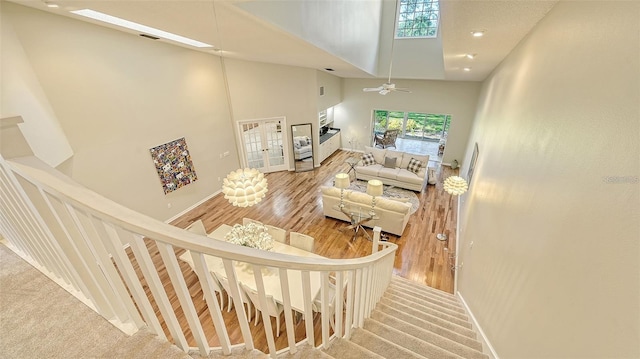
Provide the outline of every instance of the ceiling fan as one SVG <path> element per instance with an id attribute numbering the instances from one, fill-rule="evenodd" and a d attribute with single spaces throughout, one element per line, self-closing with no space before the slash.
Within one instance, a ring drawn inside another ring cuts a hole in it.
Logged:
<path id="1" fill-rule="evenodd" d="M 410 89 L 404 88 L 400 88 L 396 87 L 394 83 L 391 83 L 391 74 L 393 59 L 394 47 L 396 31 L 395 18 L 394 21 L 394 31 L 392 37 L 391 55 L 389 67 L 388 78 L 387 82 L 378 87 L 372 88 L 363 88 L 363 92 L 377 92 L 382 95 L 385 95 L 392 92 L 396 91 L 401 92 L 411 93 Z M 397 7 L 397 0 L 396 2 L 396 9 Z"/>

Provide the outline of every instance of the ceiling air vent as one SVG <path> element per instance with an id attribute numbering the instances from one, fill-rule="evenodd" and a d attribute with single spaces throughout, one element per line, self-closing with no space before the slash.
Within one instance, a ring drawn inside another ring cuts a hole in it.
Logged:
<path id="1" fill-rule="evenodd" d="M 151 36 L 153 35 L 144 34 L 140 34 L 139 36 L 154 40 L 158 40 L 159 38 L 160 37 Z"/>

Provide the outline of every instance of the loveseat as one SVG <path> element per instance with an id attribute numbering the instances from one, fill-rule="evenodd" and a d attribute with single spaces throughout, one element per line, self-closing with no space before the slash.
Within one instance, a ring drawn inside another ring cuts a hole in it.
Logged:
<path id="1" fill-rule="evenodd" d="M 293 138 L 294 150 L 294 156 L 295 160 L 300 160 L 308 158 L 312 156 L 312 151 L 311 138 L 307 136 L 296 136 Z"/>
<path id="2" fill-rule="evenodd" d="M 378 219 L 368 221 L 362 224 L 370 228 L 377 226 L 381 227 L 383 232 L 401 236 L 408 222 L 411 212 L 412 207 L 411 203 L 383 197 L 376 197 L 376 204 L 374 210 Z M 340 188 L 322 186 L 321 189 L 322 196 L 323 212 L 325 216 L 348 222 L 351 222 L 350 218 L 339 209 L 340 199 Z M 372 197 L 368 194 L 346 189 L 344 192 L 344 197 L 345 210 L 350 211 L 358 210 L 362 213 L 367 213 L 371 210 Z"/>
<path id="3" fill-rule="evenodd" d="M 365 180 L 378 179 L 387 185 L 391 185 L 415 191 L 422 191 L 428 180 L 428 174 L 427 167 L 429 159 L 429 155 L 421 155 L 398 151 L 365 146 L 362 158 L 355 166 L 356 176 L 357 179 Z"/>

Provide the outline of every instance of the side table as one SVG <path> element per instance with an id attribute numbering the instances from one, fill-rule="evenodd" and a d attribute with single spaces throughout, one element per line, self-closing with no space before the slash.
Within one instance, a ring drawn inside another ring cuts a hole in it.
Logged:
<path id="1" fill-rule="evenodd" d="M 351 176 L 351 172 L 355 173 L 354 174 L 353 176 L 354 176 L 353 180 L 355 180 L 357 176 L 356 175 L 356 165 L 359 161 L 357 158 L 353 157 L 348 157 L 345 161 L 349 166 L 350 167 L 347 173 L 349 176 L 350 181 L 352 181 Z"/>

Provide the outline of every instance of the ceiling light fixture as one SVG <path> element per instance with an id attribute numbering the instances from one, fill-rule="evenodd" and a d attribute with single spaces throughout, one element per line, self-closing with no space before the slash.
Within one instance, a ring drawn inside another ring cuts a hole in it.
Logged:
<path id="1" fill-rule="evenodd" d="M 44 2 L 47 7 L 50 8 L 59 8 L 59 5 L 54 3 L 48 2 Z"/>
<path id="2" fill-rule="evenodd" d="M 467 53 L 466 55 L 465 53 L 465 57 L 468 59 L 474 59 L 476 56 L 476 54 Z"/>
<path id="3" fill-rule="evenodd" d="M 483 30 L 479 30 L 475 31 L 472 31 L 471 33 L 473 37 L 481 37 L 483 36 L 485 31 Z"/>
<path id="4" fill-rule="evenodd" d="M 465 67 L 462 69 L 466 72 L 470 72 L 472 68 L 470 67 Z"/>
<path id="5" fill-rule="evenodd" d="M 148 34 L 169 40 L 196 47 L 200 48 L 209 47 L 213 47 L 213 46 L 202 42 L 164 31 L 130 21 L 88 9 L 83 9 L 81 10 L 71 11 L 71 13 L 107 23 L 114 25 L 119 26 L 139 32 Z"/>

